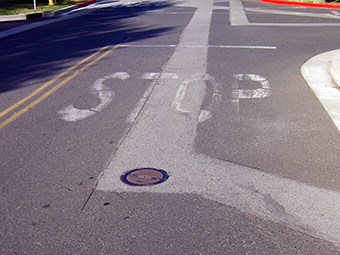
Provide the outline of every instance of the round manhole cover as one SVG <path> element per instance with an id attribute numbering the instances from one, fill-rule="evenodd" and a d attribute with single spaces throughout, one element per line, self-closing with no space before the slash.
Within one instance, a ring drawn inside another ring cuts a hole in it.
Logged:
<path id="1" fill-rule="evenodd" d="M 121 181 L 129 185 L 136 186 L 141 186 L 154 185 L 159 184 L 167 180 L 169 176 L 168 175 L 164 170 L 162 170 L 151 168 L 143 168 L 139 169 L 135 169 L 125 173 L 121 176 Z"/>

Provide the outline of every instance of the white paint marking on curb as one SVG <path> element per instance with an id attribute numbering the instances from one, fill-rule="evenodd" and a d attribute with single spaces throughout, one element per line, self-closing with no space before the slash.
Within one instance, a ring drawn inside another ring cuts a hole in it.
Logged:
<path id="1" fill-rule="evenodd" d="M 91 88 L 92 94 L 96 95 L 101 101 L 101 103 L 95 107 L 88 110 L 86 109 L 78 109 L 71 105 L 68 106 L 59 111 L 58 112 L 62 119 L 70 122 L 79 121 L 89 117 L 96 113 L 101 111 L 109 105 L 112 100 L 114 96 L 114 91 L 104 86 L 103 82 L 109 79 L 117 78 L 122 80 L 126 80 L 130 77 L 128 73 L 122 72 L 116 72 L 116 73 L 97 79 L 94 84 Z"/>
<path id="2" fill-rule="evenodd" d="M 308 60 L 301 68 L 301 72 L 308 84 L 314 92 L 323 106 L 326 110 L 331 118 L 340 132 L 340 92 L 337 88 L 331 75 L 330 76 L 330 71 L 331 63 L 334 57 L 340 54 L 340 49 L 320 54 Z M 329 87 L 325 86 L 328 84 L 333 84 Z"/>

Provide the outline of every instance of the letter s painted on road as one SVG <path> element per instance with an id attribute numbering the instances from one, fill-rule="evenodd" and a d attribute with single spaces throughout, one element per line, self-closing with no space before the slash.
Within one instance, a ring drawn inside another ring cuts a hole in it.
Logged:
<path id="1" fill-rule="evenodd" d="M 112 100 L 115 94 L 113 90 L 104 86 L 103 82 L 109 79 L 113 79 L 115 78 L 123 80 L 129 79 L 130 75 L 125 72 L 115 72 L 114 74 L 108 75 L 103 78 L 97 79 L 91 88 L 92 94 L 96 95 L 102 102 L 94 108 L 86 109 L 79 109 L 75 108 L 72 104 L 64 108 L 58 112 L 62 119 L 66 121 L 70 121 L 70 122 L 82 120 L 91 116 L 107 107 Z"/>

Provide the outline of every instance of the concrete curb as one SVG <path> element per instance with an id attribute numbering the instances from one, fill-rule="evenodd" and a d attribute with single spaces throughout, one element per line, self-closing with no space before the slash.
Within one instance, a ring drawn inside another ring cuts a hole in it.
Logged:
<path id="1" fill-rule="evenodd" d="M 340 54 L 333 57 L 332 62 L 330 69 L 330 73 L 334 81 L 340 89 Z"/>
<path id="2" fill-rule="evenodd" d="M 57 10 L 49 12 L 35 12 L 22 14 L 10 15 L 0 15 L 0 22 L 24 20 L 38 18 L 48 18 L 58 16 L 73 10 L 84 7 L 86 6 L 97 2 L 97 0 L 87 0 L 89 1 L 82 2 L 75 5 L 70 6 Z"/>
<path id="3" fill-rule="evenodd" d="M 9 15 L 1 15 L 0 17 L 0 21 L 13 21 L 24 20 L 36 18 L 41 18 L 43 13 L 39 12 L 34 12 L 30 13 L 21 14 Z"/>

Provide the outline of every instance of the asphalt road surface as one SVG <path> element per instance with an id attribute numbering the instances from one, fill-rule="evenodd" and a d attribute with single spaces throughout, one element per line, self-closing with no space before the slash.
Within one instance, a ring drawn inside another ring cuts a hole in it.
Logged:
<path id="1" fill-rule="evenodd" d="M 340 13 L 335 10 L 273 5 L 253 0 L 248 1 L 234 0 L 226 1 L 194 0 L 179 2 L 158 2 L 131 5 L 123 2 L 100 2 L 62 17 L 15 23 L 0 23 L 0 113 L 1 253 L 6 254 L 340 254 L 340 136 L 338 128 L 302 75 L 301 68 L 310 58 L 339 48 Z M 121 175 L 130 170 L 141 168 L 161 169 L 168 173 L 169 178 L 161 184 L 147 186 L 131 186 L 121 182 Z M 319 84 L 340 93 L 332 83 Z"/>

